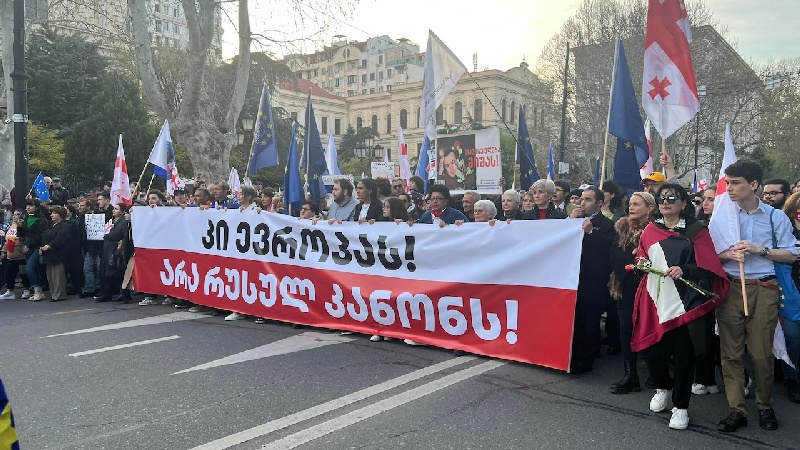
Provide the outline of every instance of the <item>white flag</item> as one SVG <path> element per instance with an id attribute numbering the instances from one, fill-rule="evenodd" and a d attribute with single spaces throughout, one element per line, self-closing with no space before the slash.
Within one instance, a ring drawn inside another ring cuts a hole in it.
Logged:
<path id="1" fill-rule="evenodd" d="M 728 249 L 733 245 L 740 241 L 740 235 L 737 206 L 730 198 L 726 191 L 727 187 L 725 172 L 726 168 L 737 160 L 733 144 L 731 132 L 730 123 L 726 124 L 725 139 L 725 146 L 724 155 L 717 186 L 714 208 L 709 225 L 709 231 L 715 246 L 715 250 L 719 253 Z"/>
<path id="2" fill-rule="evenodd" d="M 234 195 L 238 197 L 241 191 L 241 183 L 239 175 L 237 169 L 232 167 L 229 176 L 228 184 L 230 189 Z"/>
<path id="3" fill-rule="evenodd" d="M 331 175 L 341 175 L 341 171 L 338 164 L 338 153 L 335 144 L 333 132 L 332 130 L 329 130 L 328 143 L 325 152 L 325 156 L 328 172 Z"/>
<path id="4" fill-rule="evenodd" d="M 420 107 L 419 126 L 424 129 L 426 134 L 431 141 L 436 140 L 436 111 L 467 69 L 455 55 L 433 32 L 429 30 L 423 81 L 423 89 Z"/>

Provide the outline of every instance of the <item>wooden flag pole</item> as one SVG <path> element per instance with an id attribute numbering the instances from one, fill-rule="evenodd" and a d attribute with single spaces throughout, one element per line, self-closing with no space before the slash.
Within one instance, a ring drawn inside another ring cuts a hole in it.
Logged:
<path id="1" fill-rule="evenodd" d="M 144 166 L 139 178 L 137 182 L 136 188 L 135 188 L 133 193 L 132 194 L 132 199 L 135 200 L 140 190 L 142 180 L 147 167 L 149 163 L 149 161 L 147 161 Z"/>
<path id="2" fill-rule="evenodd" d="M 740 260 L 739 264 L 740 278 L 742 292 L 743 302 L 743 308 L 745 317 L 749 316 L 747 297 L 747 294 L 745 286 L 744 262 Z"/>
<path id="3" fill-rule="evenodd" d="M 148 190 L 149 192 L 152 186 L 152 183 L 154 179 L 155 175 L 155 173 L 153 173 L 150 180 L 148 187 Z M 138 188 L 138 185 L 137 186 Z"/>

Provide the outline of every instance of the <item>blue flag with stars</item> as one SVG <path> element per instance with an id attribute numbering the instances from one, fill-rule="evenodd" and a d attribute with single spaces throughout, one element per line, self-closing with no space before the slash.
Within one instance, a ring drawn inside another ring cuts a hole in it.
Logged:
<path id="1" fill-rule="evenodd" d="M 525 112 L 521 104 L 519 110 L 519 119 L 517 145 L 517 157 L 520 167 L 520 182 L 522 190 L 528 190 L 535 181 L 539 180 L 540 177 L 535 165 L 535 159 L 525 117 Z"/>
<path id="2" fill-rule="evenodd" d="M 276 166 L 279 164 L 278 157 L 277 142 L 276 138 L 273 117 L 268 88 L 265 83 L 262 90 L 261 100 L 255 125 L 253 145 L 252 144 L 250 163 L 248 169 L 249 176 L 254 176 L 256 171 L 262 168 Z"/>
<path id="3" fill-rule="evenodd" d="M 283 191 L 284 195 L 284 207 L 291 215 L 298 216 L 301 208 L 303 199 L 302 184 L 297 157 L 296 126 L 296 122 L 292 123 L 292 131 L 291 142 L 285 171 Z"/>
<path id="4" fill-rule="evenodd" d="M 649 154 L 648 146 L 644 130 L 644 125 L 639 110 L 639 104 L 634 89 L 623 45 L 619 36 L 616 42 L 616 50 L 609 115 L 609 133 L 617 137 L 617 148 L 614 165 L 614 172 L 613 181 L 627 190 L 641 190 L 641 180 L 639 170 L 647 161 Z"/>
<path id="5" fill-rule="evenodd" d="M 33 190 L 36 195 L 42 202 L 50 200 L 50 196 L 48 187 L 41 172 L 40 172 L 36 178 L 33 183 Z"/>
<path id="6" fill-rule="evenodd" d="M 317 126 L 311 100 L 311 91 L 309 90 L 307 102 L 304 147 L 304 153 L 303 164 L 307 178 L 308 190 L 311 194 L 313 201 L 320 205 L 326 194 L 326 192 L 322 177 L 327 171 L 327 163 L 325 159 L 325 154 Z"/>

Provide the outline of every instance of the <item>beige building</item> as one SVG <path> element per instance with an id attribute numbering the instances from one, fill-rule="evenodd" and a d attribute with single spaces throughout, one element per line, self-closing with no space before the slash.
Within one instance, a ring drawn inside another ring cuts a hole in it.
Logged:
<path id="1" fill-rule="evenodd" d="M 317 76 L 308 78 L 307 71 L 312 69 L 304 69 L 303 78 L 283 84 L 273 95 L 273 106 L 284 108 L 303 125 L 306 112 L 306 98 L 311 88 L 313 106 L 323 145 L 329 130 L 333 130 L 337 144 L 349 125 L 354 128 L 371 127 L 381 136 L 375 141 L 390 150 L 390 161 L 397 161 L 398 137 L 398 125 L 402 127 L 410 158 L 417 156 L 422 143 L 423 129 L 419 127 L 419 108 L 422 90 L 421 74 L 419 80 L 395 84 L 381 92 L 352 95 L 336 95 L 335 84 L 332 92 L 325 87 L 330 77 L 337 78 L 337 72 L 329 73 L 326 66 L 325 77 L 318 67 Z M 465 123 L 469 118 L 488 127 L 497 126 L 516 135 L 518 124 L 518 109 L 521 104 L 526 110 L 528 127 L 538 157 L 546 152 L 547 145 L 558 137 L 557 106 L 552 103 L 552 90 L 528 69 L 527 63 L 523 62 L 518 66 L 506 71 L 489 70 L 464 74 L 437 113 L 437 123 L 442 126 L 445 121 L 451 126 Z M 336 55 L 330 62 L 335 65 L 341 62 Z M 346 44 L 345 48 L 353 49 L 358 44 Z M 337 55 L 345 56 L 338 50 Z"/>

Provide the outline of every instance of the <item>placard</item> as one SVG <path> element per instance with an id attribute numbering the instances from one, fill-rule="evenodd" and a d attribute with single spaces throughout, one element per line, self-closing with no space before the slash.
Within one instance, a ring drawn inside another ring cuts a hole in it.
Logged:
<path id="1" fill-rule="evenodd" d="M 86 226 L 87 240 L 94 241 L 102 241 L 104 236 L 106 233 L 105 224 L 106 226 L 105 218 L 105 214 L 86 214 L 84 218 Z"/>

